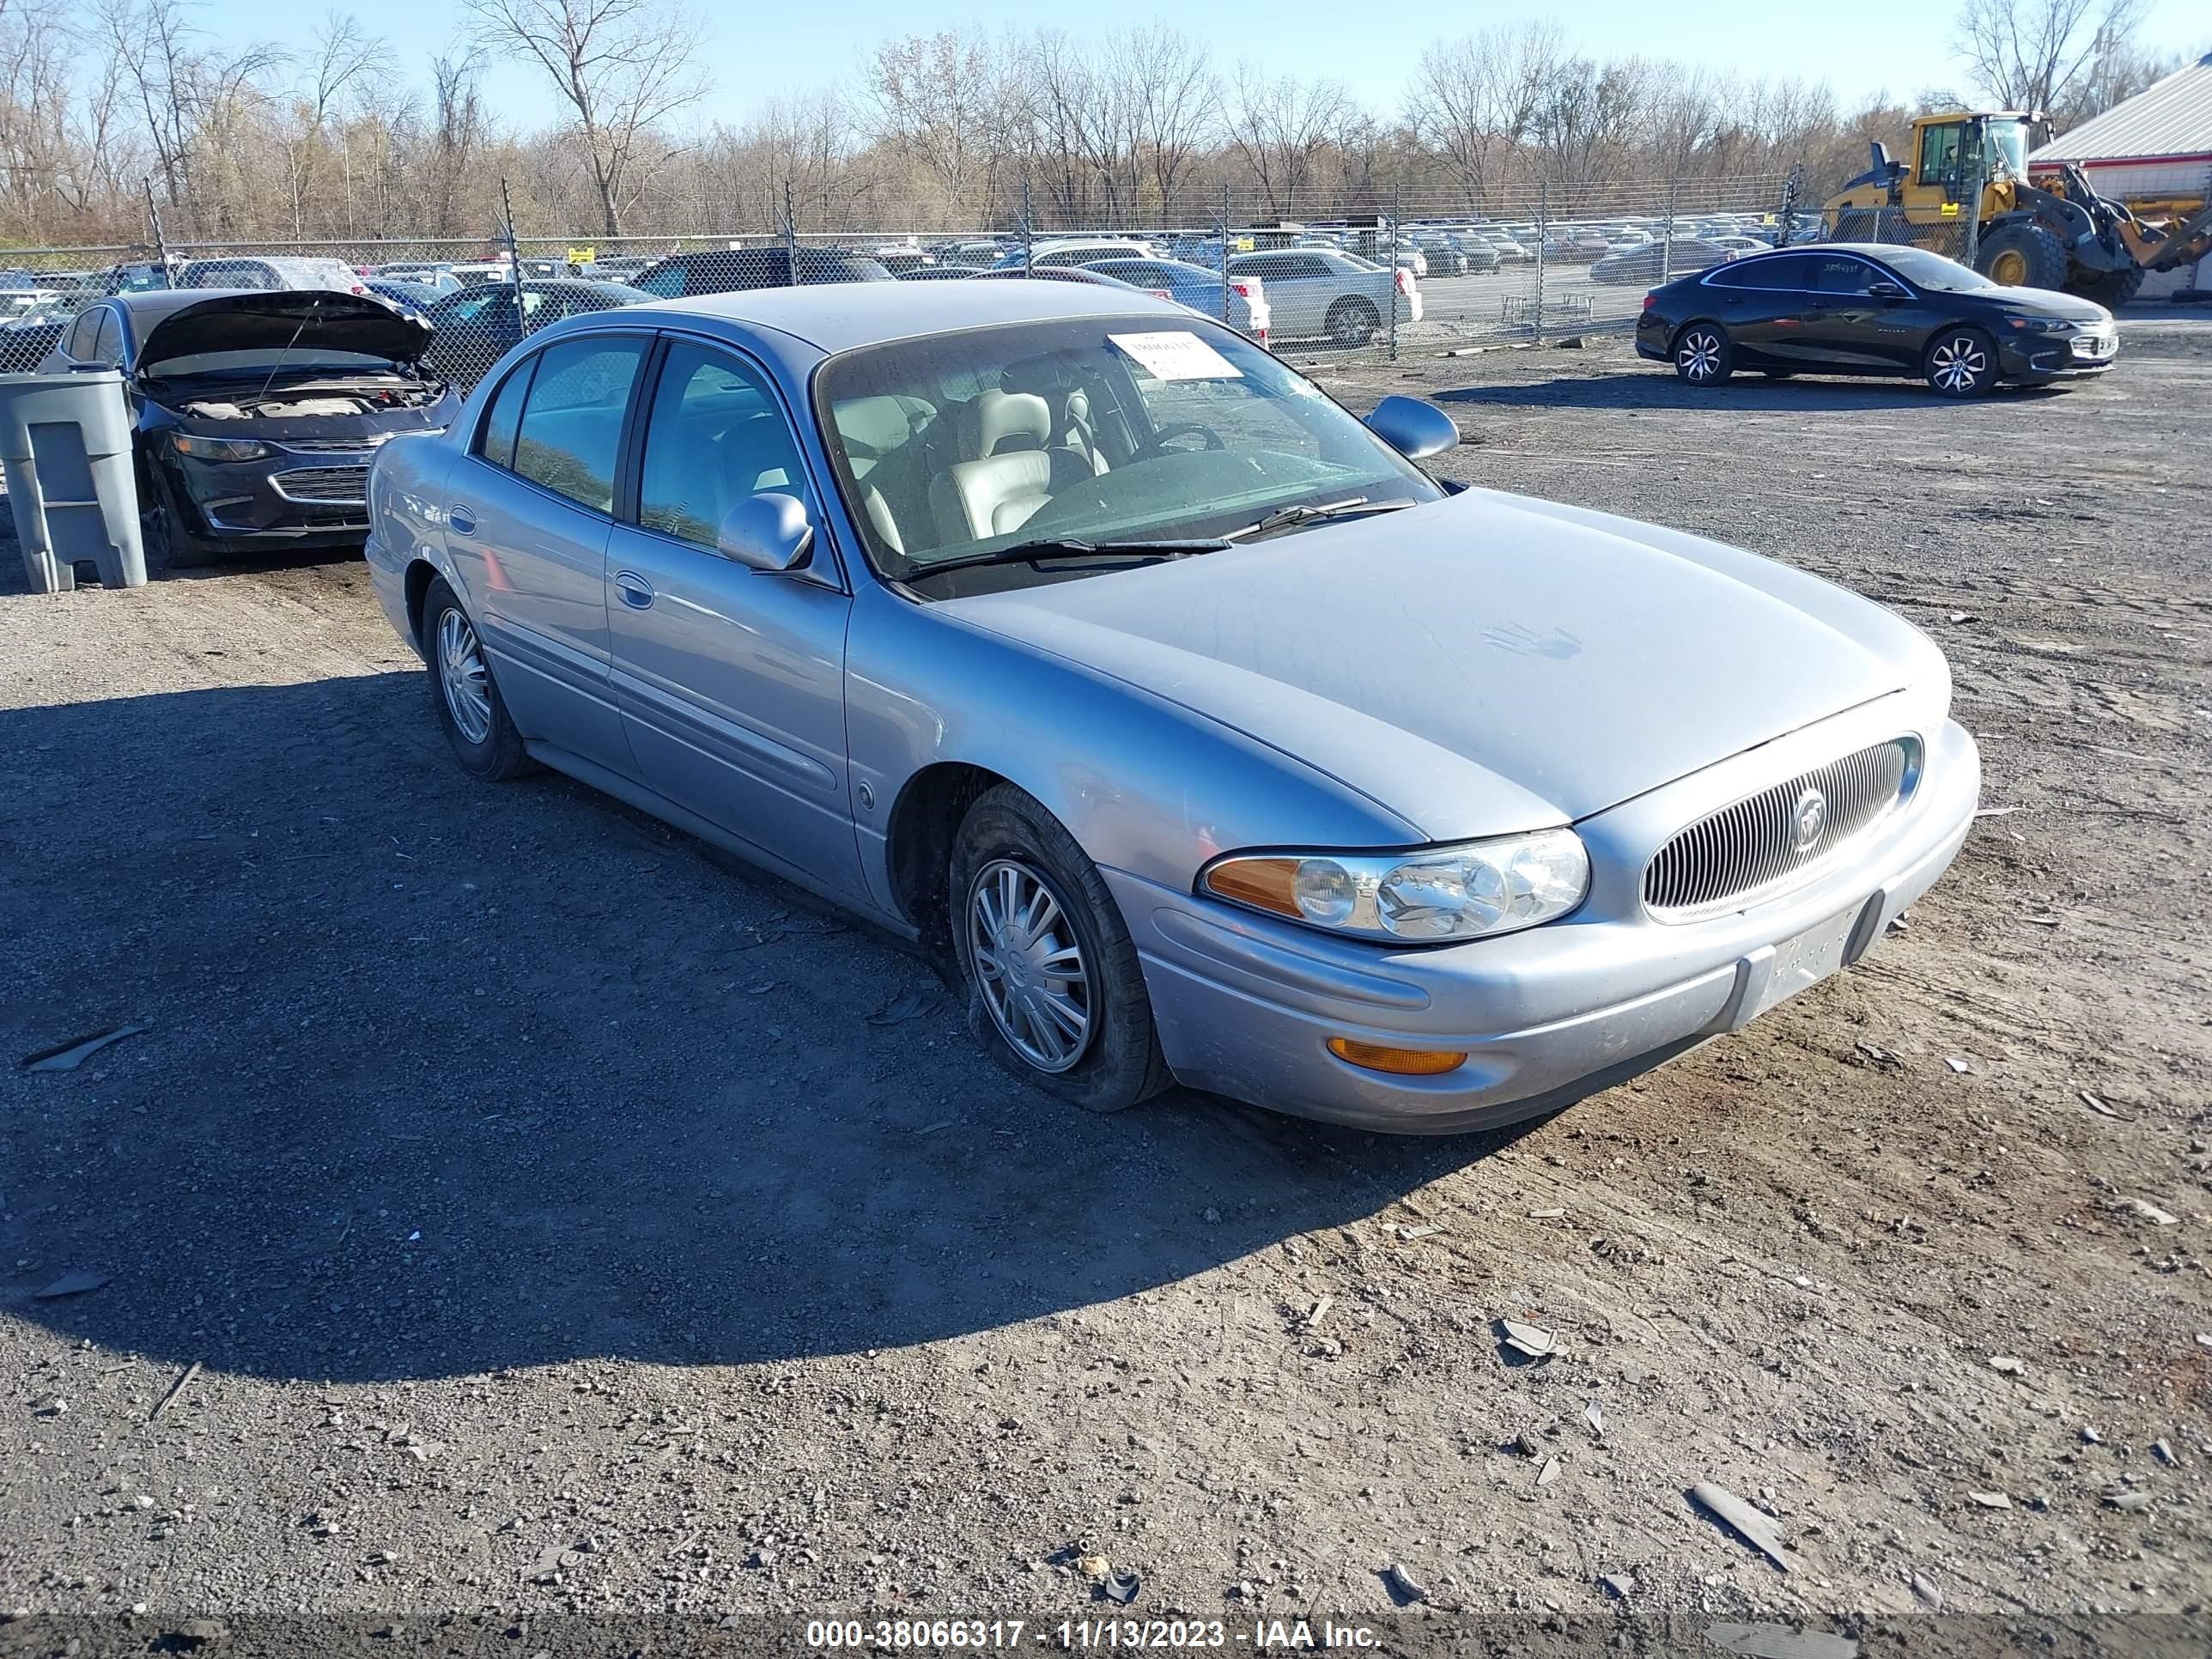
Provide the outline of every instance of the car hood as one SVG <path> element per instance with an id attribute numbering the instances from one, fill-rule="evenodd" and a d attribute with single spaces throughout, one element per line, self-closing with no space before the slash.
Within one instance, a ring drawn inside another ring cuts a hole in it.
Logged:
<path id="1" fill-rule="evenodd" d="M 328 290 L 224 292 L 167 313 L 148 331 L 138 355 L 141 368 L 151 371 L 164 361 L 204 353 L 244 349 L 262 350 L 294 346 L 361 353 L 403 362 L 417 361 L 432 337 L 432 327 L 418 317 L 401 313 L 380 299 Z"/>
<path id="2" fill-rule="evenodd" d="M 1579 819 L 1844 709 L 1948 672 L 1932 642 L 1904 620 L 1830 583 L 1739 550 L 1626 520 L 1494 492 L 1471 490 L 1445 501 L 1133 571 L 943 602 L 941 611 L 1143 687 L 1269 744 L 1358 790 L 1437 841 L 1510 832 Z"/>
<path id="3" fill-rule="evenodd" d="M 1997 286 L 1972 292 L 1978 297 L 2037 314 L 2082 322 L 2110 321 L 2112 313 L 2103 305 L 2078 295 L 2033 287 Z"/>

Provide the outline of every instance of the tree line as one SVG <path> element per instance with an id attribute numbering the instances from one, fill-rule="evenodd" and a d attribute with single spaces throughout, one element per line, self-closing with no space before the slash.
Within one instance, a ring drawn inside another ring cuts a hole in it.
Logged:
<path id="1" fill-rule="evenodd" d="M 1496 211 L 1552 191 L 1562 204 L 1609 188 L 1778 175 L 1801 166 L 1814 200 L 1863 166 L 1869 138 L 1898 144 L 1915 110 L 1974 99 L 2048 108 L 2063 126 L 2131 94 L 2171 68 L 2136 43 L 2143 0 L 1968 0 L 1958 21 L 1961 88 L 1843 106 L 1826 86 L 1792 74 L 1742 77 L 1698 64 L 1589 55 L 1553 22 L 1509 24 L 1431 43 L 1413 56 L 1395 107 L 1369 107 L 1328 76 L 1217 64 L 1207 46 L 1162 22 L 1080 36 L 1054 28 L 997 36 L 954 28 L 883 40 L 844 84 L 767 100 L 734 123 L 702 119 L 701 26 L 669 0 L 463 0 L 468 29 L 412 69 L 391 40 L 333 10 L 299 47 L 219 46 L 179 0 L 0 0 L 0 234 L 18 246 L 143 241 L 150 209 L 173 240 L 485 238 L 502 222 L 502 183 L 525 232 L 617 237 L 776 228 L 954 230 L 1011 223 L 1024 208 L 1042 225 L 1203 222 L 1224 189 L 1249 217 L 1420 202 L 1425 210 Z M 532 128 L 502 119 L 486 104 L 486 71 L 501 58 L 518 63 L 553 96 L 560 118 Z"/>

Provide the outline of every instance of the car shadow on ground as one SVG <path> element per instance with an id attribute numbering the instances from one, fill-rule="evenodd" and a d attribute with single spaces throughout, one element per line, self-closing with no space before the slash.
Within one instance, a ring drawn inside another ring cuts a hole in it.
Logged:
<path id="1" fill-rule="evenodd" d="M 1427 391 L 1421 394 L 1441 404 L 1520 408 L 1597 408 L 1738 414 L 1748 411 L 1780 413 L 1911 410 L 1954 417 L 1973 404 L 1940 396 L 1925 386 L 1905 380 L 1795 375 L 1785 380 L 1771 380 L 1753 371 L 1740 371 L 1724 386 L 1693 390 L 1668 372 L 1656 369 L 1599 377 L 1568 376 L 1537 381 L 1508 381 Z M 1978 403 L 2036 403 L 2066 393 L 2057 387 L 2003 387 Z"/>
<path id="2" fill-rule="evenodd" d="M 734 878 L 689 838 L 551 775 L 494 787 L 460 775 L 433 725 L 423 676 L 411 672 L 29 708 L 0 714 L 0 892 L 17 993 L 0 1012 L 0 1310 L 109 1349 L 272 1377 L 385 1380 L 457 1375 L 603 1354 L 671 1363 L 763 1363 L 922 1342 L 1056 1315 L 1170 1283 L 1297 1235 L 1359 1220 L 1515 1135 L 1405 1140 L 1315 1127 L 1183 1091 L 1113 1119 L 1088 1116 L 1016 1084 L 978 1054 L 939 980 L 915 957 L 761 878 Z M 27 1073 L 20 1056 L 125 1023 L 149 1027 L 67 1073 Z M 105 1277 L 97 1289 L 40 1300 L 36 1292 L 73 1272 Z"/>

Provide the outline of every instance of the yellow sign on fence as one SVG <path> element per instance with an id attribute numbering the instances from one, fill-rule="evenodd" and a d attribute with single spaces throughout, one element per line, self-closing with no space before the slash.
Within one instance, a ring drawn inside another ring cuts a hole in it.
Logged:
<path id="1" fill-rule="evenodd" d="M 581 265 L 592 263 L 596 259 L 596 246 L 585 247 L 569 247 L 566 252 L 566 261 L 571 264 Z"/>
<path id="2" fill-rule="evenodd" d="M 1255 250 L 1255 239 L 1249 235 L 1240 235 L 1236 240 L 1236 246 L 1238 252 L 1249 252 Z"/>
<path id="3" fill-rule="evenodd" d="M 1941 215 L 1946 217 L 1956 217 L 1960 211 L 1960 204 L 1954 202 L 1946 202 L 1941 205 Z"/>

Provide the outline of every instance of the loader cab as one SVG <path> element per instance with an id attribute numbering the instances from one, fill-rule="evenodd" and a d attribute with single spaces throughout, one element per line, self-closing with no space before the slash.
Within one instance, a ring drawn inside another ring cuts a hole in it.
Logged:
<path id="1" fill-rule="evenodd" d="M 1914 157 L 1905 206 L 1918 207 L 1962 203 L 1979 177 L 1990 190 L 2026 179 L 2034 118 L 2016 111 L 1924 117 L 1914 124 Z M 2009 207 L 2008 200 L 1981 204 L 1982 217 Z"/>

